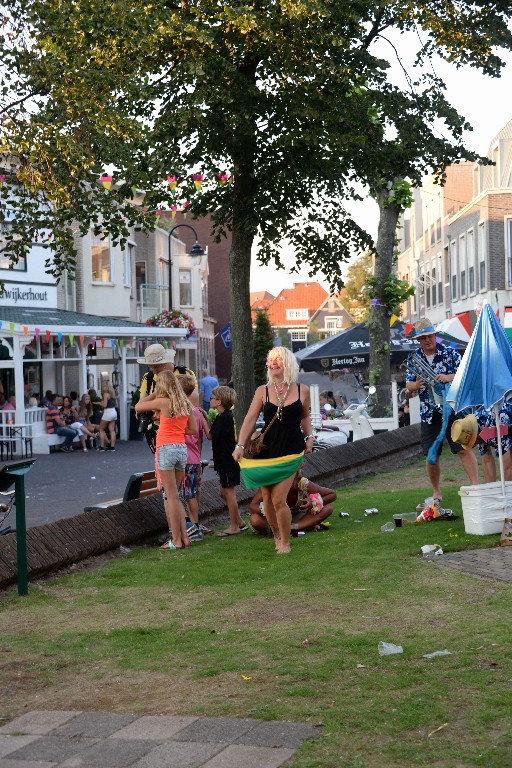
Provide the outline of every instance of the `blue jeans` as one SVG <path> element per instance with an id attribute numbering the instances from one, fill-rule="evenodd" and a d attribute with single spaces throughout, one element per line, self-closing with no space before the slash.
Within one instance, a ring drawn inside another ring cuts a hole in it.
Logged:
<path id="1" fill-rule="evenodd" d="M 57 435 L 65 437 L 65 441 L 64 442 L 63 447 L 67 448 L 71 447 L 73 442 L 75 438 L 78 434 L 77 430 L 71 428 L 65 427 L 56 427 L 55 432 Z"/>

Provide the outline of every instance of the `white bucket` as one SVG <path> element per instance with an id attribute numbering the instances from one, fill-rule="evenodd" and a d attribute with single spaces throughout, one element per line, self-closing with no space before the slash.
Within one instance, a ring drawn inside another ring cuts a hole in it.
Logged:
<path id="1" fill-rule="evenodd" d="M 462 486 L 458 492 L 461 498 L 465 530 L 467 534 L 485 535 L 498 533 L 502 531 L 505 517 L 512 517 L 512 481 L 505 482 L 506 499 L 503 498 L 501 482 L 469 486 Z"/>

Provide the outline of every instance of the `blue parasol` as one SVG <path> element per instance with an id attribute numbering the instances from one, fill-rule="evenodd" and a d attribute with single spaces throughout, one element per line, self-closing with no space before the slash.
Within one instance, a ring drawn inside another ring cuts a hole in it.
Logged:
<path id="1" fill-rule="evenodd" d="M 505 333 L 489 303 L 484 303 L 470 341 L 456 374 L 446 394 L 446 401 L 452 405 L 455 411 L 459 412 L 467 408 L 483 406 L 494 411 L 496 423 L 502 490 L 505 497 L 505 491 L 501 440 L 498 411 L 500 403 L 512 395 L 512 347 Z"/>

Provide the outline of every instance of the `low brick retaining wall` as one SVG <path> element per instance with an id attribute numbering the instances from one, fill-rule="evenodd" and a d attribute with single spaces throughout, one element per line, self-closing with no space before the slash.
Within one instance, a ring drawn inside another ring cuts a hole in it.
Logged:
<path id="1" fill-rule="evenodd" d="M 167 527 L 162 500 L 158 494 L 145 498 L 115 505 L 106 509 L 94 510 L 48 524 L 27 529 L 27 554 L 29 578 L 53 571 L 86 558 L 161 534 Z M 407 465 L 420 455 L 419 424 L 405 428 L 384 433 L 359 441 L 317 452 L 306 457 L 304 475 L 323 485 L 339 487 L 357 478 Z M 12 533 L 0 536 L 0 588 L 17 582 L 16 534 Z M 201 507 L 203 516 L 208 517 L 225 512 L 226 508 L 218 492 L 218 482 L 212 480 L 202 483 Z M 236 495 L 241 506 L 249 501 L 254 493 L 240 486 Z"/>

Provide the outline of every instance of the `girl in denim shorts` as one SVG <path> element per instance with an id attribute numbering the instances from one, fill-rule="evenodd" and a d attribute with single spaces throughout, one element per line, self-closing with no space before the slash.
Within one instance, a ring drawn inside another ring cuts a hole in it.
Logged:
<path id="1" fill-rule="evenodd" d="M 164 501 L 166 515 L 169 526 L 170 538 L 163 547 L 170 550 L 181 549 L 191 545 L 186 530 L 185 510 L 179 497 L 178 490 L 187 460 L 187 448 L 184 435 L 197 434 L 196 419 L 190 403 L 173 373 L 169 371 L 163 371 L 156 376 L 156 384 L 154 392 L 148 396 L 140 399 L 135 408 L 136 412 L 151 411 L 159 411 L 160 426 L 157 433 L 155 463 L 159 484 L 163 485 L 166 497 Z"/>

